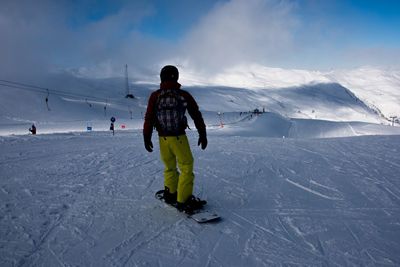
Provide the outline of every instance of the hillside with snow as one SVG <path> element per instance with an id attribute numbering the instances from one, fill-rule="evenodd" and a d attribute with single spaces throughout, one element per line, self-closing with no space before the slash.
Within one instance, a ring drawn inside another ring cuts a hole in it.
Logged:
<path id="1" fill-rule="evenodd" d="M 11 266 L 377 266 L 400 266 L 400 183 L 398 177 L 400 169 L 400 127 L 389 123 L 390 112 L 398 110 L 398 87 L 400 81 L 396 73 L 382 72 L 378 77 L 359 69 L 353 73 L 331 72 L 327 73 L 263 68 L 254 66 L 251 72 L 238 69 L 206 79 L 183 71 L 181 84 L 197 99 L 207 125 L 209 146 L 203 151 L 197 145 L 197 134 L 191 121 L 187 131 L 195 161 L 195 195 L 207 200 L 207 209 L 217 212 L 223 218 L 216 223 L 199 224 L 156 199 L 153 194 L 163 187 L 163 166 L 159 158 L 157 137 L 153 135 L 154 153 L 144 150 L 142 134 L 143 116 L 150 92 L 159 86 L 155 83 L 131 82 L 130 87 L 135 99 L 125 99 L 124 78 L 93 79 L 64 72 L 50 75 L 37 84 L 27 81 L 12 82 L 4 80 L 0 83 L 0 266 Z M 109 132 L 111 115 L 117 119 L 115 136 Z M 38 136 L 28 135 L 28 129 L 34 122 L 38 129 Z M 378 92 L 373 83 L 382 83 Z"/>
<path id="2" fill-rule="evenodd" d="M 203 78 L 188 71 L 182 71 L 182 77 L 180 81 L 185 89 L 194 95 L 203 111 L 206 122 L 209 126 L 232 123 L 242 120 L 237 114 L 257 110 L 270 112 L 288 119 L 306 119 L 322 121 L 349 122 L 358 122 L 387 125 L 391 124 L 391 117 L 400 113 L 400 76 L 398 72 L 389 72 L 367 69 L 354 70 L 350 72 L 334 71 L 328 73 L 294 70 L 273 69 L 255 65 L 229 70 L 214 77 Z M 114 116 L 120 129 L 141 129 L 148 97 L 152 91 L 158 88 L 157 82 L 151 83 L 130 83 L 130 90 L 135 94 L 135 99 L 125 99 L 124 78 L 93 79 L 68 72 L 52 73 L 44 78 L 42 83 L 16 82 L 4 80 L 0 83 L 0 135 L 25 134 L 32 123 L 37 124 L 39 130 L 43 133 L 73 131 L 85 131 L 89 125 L 93 130 L 107 130 L 109 126 L 109 117 Z M 384 134 L 384 130 L 375 134 Z M 304 138 L 304 134 L 298 133 Z"/>
<path id="3" fill-rule="evenodd" d="M 276 68 L 272 68 L 253 64 L 251 65 L 236 66 L 223 72 L 207 78 L 202 77 L 198 77 L 198 73 L 188 71 L 183 78 L 185 83 L 193 85 L 222 86 L 240 88 L 248 88 L 261 90 L 266 89 L 268 95 L 271 89 L 274 90 L 284 88 L 300 88 L 311 85 L 320 84 L 336 84 L 340 87 L 344 88 L 370 108 L 388 120 L 393 116 L 400 117 L 400 71 L 396 70 L 387 70 L 370 67 L 348 70 L 334 70 L 325 72 L 319 71 L 295 70 L 291 70 Z M 341 119 L 346 120 L 346 116 Z"/>

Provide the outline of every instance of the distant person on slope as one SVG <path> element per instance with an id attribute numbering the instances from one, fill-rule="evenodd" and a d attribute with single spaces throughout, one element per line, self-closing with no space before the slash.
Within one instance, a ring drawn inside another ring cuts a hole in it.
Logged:
<path id="1" fill-rule="evenodd" d="M 154 126 L 158 133 L 161 158 L 165 166 L 164 173 L 164 186 L 163 199 L 168 203 L 176 206 L 179 211 L 183 211 L 189 213 L 201 208 L 206 202 L 197 198 L 192 195 L 193 191 L 194 181 L 193 165 L 194 161 L 185 130 L 188 126 L 185 114 L 186 109 L 194 122 L 199 135 L 198 144 L 204 150 L 207 146 L 206 127 L 202 115 L 196 102 L 190 93 L 180 89 L 181 85 L 177 82 L 179 77 L 178 69 L 174 66 L 168 65 L 162 68 L 160 75 L 161 80 L 160 89 L 152 93 L 149 99 L 146 113 L 143 132 L 145 149 L 149 152 L 153 152 L 153 145 L 151 139 Z"/>
<path id="2" fill-rule="evenodd" d="M 29 127 L 29 131 L 33 134 L 31 135 L 36 135 L 36 128 L 34 124 L 33 123 L 30 129 Z"/>

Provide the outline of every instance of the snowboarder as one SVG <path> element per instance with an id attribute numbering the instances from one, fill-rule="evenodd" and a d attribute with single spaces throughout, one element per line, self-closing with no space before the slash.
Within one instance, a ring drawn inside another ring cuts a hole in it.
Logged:
<path id="1" fill-rule="evenodd" d="M 174 66 L 168 65 L 163 67 L 160 73 L 161 84 L 160 89 L 152 93 L 149 99 L 145 117 L 143 133 L 145 149 L 149 152 L 153 152 L 153 144 L 151 139 L 154 126 L 158 133 L 161 159 L 165 165 L 164 174 L 164 193 L 163 197 L 164 201 L 177 207 L 178 211 L 183 211 L 189 213 L 201 208 L 206 202 L 197 198 L 192 195 L 193 191 L 194 181 L 193 165 L 194 161 L 185 130 L 188 126 L 185 114 L 186 109 L 194 122 L 199 135 L 198 144 L 204 150 L 207 146 L 206 127 L 202 115 L 196 102 L 190 93 L 180 89 L 181 85 L 177 82 L 179 77 L 178 69 Z"/>
<path id="2" fill-rule="evenodd" d="M 36 128 L 34 124 L 33 123 L 30 129 L 29 127 L 29 131 L 33 134 L 31 135 L 36 135 Z"/>

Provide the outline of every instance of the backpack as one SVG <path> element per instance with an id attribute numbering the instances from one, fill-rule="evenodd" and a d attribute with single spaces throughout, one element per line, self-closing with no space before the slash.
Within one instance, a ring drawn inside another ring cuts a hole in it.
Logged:
<path id="1" fill-rule="evenodd" d="M 161 130 L 165 134 L 178 135 L 188 127 L 187 120 L 185 115 L 187 104 L 185 98 L 181 95 L 177 89 L 162 89 L 157 99 L 156 106 L 157 125 Z"/>

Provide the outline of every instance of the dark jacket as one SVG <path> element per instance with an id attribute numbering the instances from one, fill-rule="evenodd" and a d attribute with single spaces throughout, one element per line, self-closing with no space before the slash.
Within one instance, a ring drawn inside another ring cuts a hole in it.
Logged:
<path id="1" fill-rule="evenodd" d="M 160 89 L 152 93 L 149 100 L 145 116 L 143 131 L 144 138 L 150 139 L 153 131 L 153 127 L 156 127 L 159 136 L 171 136 L 171 135 L 162 131 L 157 122 L 156 108 L 158 97 L 162 90 L 171 89 L 179 90 L 179 94 L 184 97 L 184 98 L 187 103 L 187 110 L 194 122 L 195 126 L 199 133 L 199 135 L 206 135 L 206 127 L 202 115 L 196 102 L 190 93 L 186 91 L 180 89 L 181 85 L 176 82 L 167 81 L 160 84 Z M 181 135 L 185 134 L 185 129 L 182 129 L 182 131 L 174 135 Z"/>
<path id="2" fill-rule="evenodd" d="M 33 126 L 28 130 L 34 135 L 36 134 L 36 129 L 35 125 L 31 125 Z"/>

